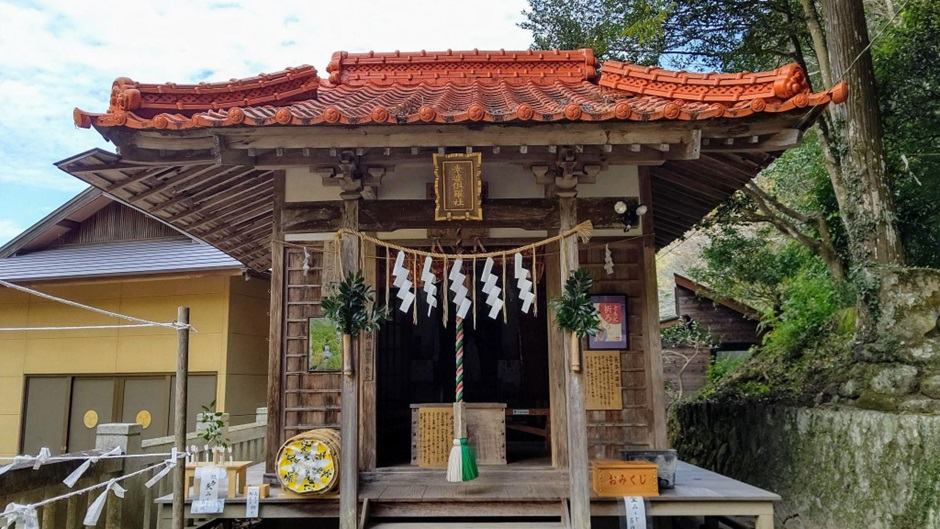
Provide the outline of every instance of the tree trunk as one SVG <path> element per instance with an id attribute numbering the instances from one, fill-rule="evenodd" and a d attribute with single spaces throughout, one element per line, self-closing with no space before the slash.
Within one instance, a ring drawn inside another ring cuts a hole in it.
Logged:
<path id="1" fill-rule="evenodd" d="M 831 105 L 828 110 L 831 120 L 824 143 L 831 177 L 841 216 L 847 232 L 850 260 L 856 269 L 860 290 L 857 306 L 856 341 L 859 345 L 875 342 L 879 337 L 876 323 L 881 305 L 879 266 L 904 266 L 905 260 L 897 223 L 896 209 L 888 184 L 883 133 L 865 15 L 862 0 L 822 0 L 833 80 L 844 79 L 848 86 L 849 98 L 843 105 Z"/>
<path id="2" fill-rule="evenodd" d="M 845 80 L 849 88 L 849 96 L 846 103 L 828 107 L 834 125 L 829 130 L 829 145 L 837 158 L 839 165 L 833 182 L 843 221 L 848 233 L 850 255 L 855 266 L 878 265 L 904 265 L 904 257 L 897 226 L 896 210 L 888 185 L 884 151 L 883 130 L 879 109 L 871 54 L 868 50 L 869 41 L 862 0 L 823 0 L 822 5 L 826 18 L 828 45 L 833 78 Z"/>

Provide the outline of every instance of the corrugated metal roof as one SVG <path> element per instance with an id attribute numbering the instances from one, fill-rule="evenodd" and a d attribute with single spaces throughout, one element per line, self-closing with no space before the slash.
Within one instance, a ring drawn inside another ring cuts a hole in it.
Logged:
<path id="1" fill-rule="evenodd" d="M 244 268 L 242 264 L 214 247 L 187 239 L 157 239 L 63 246 L 12 257 L 0 259 L 0 279 L 11 281 L 66 279 L 152 274 Z"/>

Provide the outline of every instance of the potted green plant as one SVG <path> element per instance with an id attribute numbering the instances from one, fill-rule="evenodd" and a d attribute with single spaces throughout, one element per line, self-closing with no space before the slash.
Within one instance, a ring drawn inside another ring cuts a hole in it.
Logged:
<path id="1" fill-rule="evenodd" d="M 383 321 L 388 318 L 388 311 L 385 306 L 375 303 L 373 289 L 364 282 L 360 271 L 346 273 L 346 277 L 335 287 L 334 294 L 328 296 L 321 301 L 321 307 L 324 314 L 342 335 L 342 341 L 344 374 L 352 377 L 353 371 L 351 349 L 352 338 L 358 336 L 361 331 L 374 331 L 378 329 Z"/>
<path id="2" fill-rule="evenodd" d="M 571 370 L 579 373 L 581 368 L 580 357 L 580 340 L 586 336 L 592 336 L 597 334 L 600 321 L 597 309 L 590 300 L 589 293 L 593 280 L 589 271 L 583 267 L 572 271 L 565 284 L 562 296 L 551 301 L 551 306 L 556 312 L 555 319 L 559 328 L 570 333 L 571 355 Z"/>
<path id="3" fill-rule="evenodd" d="M 225 436 L 225 426 L 224 413 L 219 411 L 212 411 L 217 403 L 214 399 L 210 404 L 201 406 L 202 410 L 197 419 L 198 424 L 197 431 L 197 435 L 206 442 L 206 452 L 211 452 L 212 462 L 216 464 L 224 463 L 224 454 L 229 446 L 228 440 Z"/>

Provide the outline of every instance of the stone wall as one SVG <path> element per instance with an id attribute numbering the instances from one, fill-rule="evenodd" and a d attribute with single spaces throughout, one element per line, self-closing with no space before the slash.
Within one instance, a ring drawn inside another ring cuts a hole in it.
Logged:
<path id="1" fill-rule="evenodd" d="M 776 508 L 776 526 L 788 529 L 940 529 L 940 416 L 888 413 L 848 408 L 822 407 L 809 409 L 757 403 L 697 403 L 678 403 L 672 417 L 673 444 L 682 459 L 780 494 L 784 500 Z"/>

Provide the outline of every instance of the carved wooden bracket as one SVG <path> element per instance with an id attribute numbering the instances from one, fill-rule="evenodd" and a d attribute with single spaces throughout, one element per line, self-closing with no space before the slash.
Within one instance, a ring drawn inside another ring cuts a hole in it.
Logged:
<path id="1" fill-rule="evenodd" d="M 311 172 L 320 175 L 324 186 L 337 186 L 341 188 L 341 198 L 348 200 L 355 200 L 360 198 L 371 199 L 377 198 L 377 189 L 381 184 L 382 179 L 392 168 L 380 167 L 370 167 L 364 168 L 360 167 L 359 155 L 352 151 L 342 151 L 339 155 L 339 161 L 335 167 L 325 167 L 311 168 Z"/>
<path id="2" fill-rule="evenodd" d="M 573 148 L 558 149 L 558 158 L 554 164 L 558 167 L 552 171 L 548 165 L 534 165 L 530 168 L 538 183 L 545 186 L 551 195 L 576 197 L 578 184 L 595 184 L 597 176 L 601 170 L 601 166 L 597 164 L 586 163 L 579 159 L 577 155 L 578 150 Z"/>

